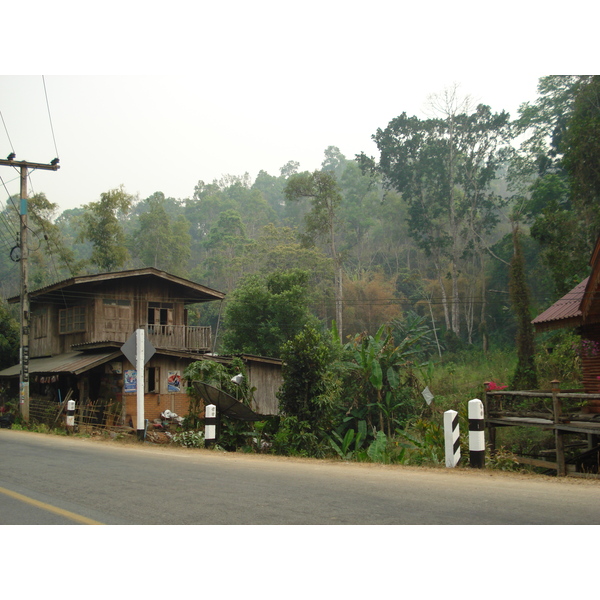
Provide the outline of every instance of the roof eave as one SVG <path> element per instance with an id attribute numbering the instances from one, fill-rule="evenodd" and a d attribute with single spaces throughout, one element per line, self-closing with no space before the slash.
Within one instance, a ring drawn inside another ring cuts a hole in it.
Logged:
<path id="1" fill-rule="evenodd" d="M 152 276 L 169 281 L 174 284 L 182 286 L 189 290 L 204 295 L 202 299 L 198 298 L 197 302 L 217 300 L 223 300 L 226 294 L 202 285 L 168 273 L 152 267 L 148 267 L 143 269 L 103 273 L 98 274 L 73 277 L 38 289 L 30 292 L 29 297 L 34 298 L 71 287 L 91 283 L 95 283 L 127 278 L 132 278 L 148 276 Z M 7 303 L 18 303 L 20 300 L 20 296 L 14 296 L 7 299 Z M 189 298 L 186 304 L 192 304 L 196 302 L 196 299 Z"/>

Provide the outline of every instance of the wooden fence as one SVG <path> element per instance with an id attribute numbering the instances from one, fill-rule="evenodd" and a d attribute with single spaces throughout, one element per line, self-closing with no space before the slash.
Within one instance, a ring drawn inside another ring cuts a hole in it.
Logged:
<path id="1" fill-rule="evenodd" d="M 128 425 L 125 421 L 124 409 L 122 403 L 105 404 L 100 401 L 96 402 L 89 401 L 88 403 L 76 403 L 75 416 L 75 427 L 79 432 L 95 429 L 107 430 L 116 428 L 128 429 Z M 65 426 L 67 403 L 71 397 L 69 393 L 63 402 L 59 402 L 43 397 L 30 397 L 29 419 L 32 424 L 44 424 L 51 429 L 59 428 Z"/>
<path id="2" fill-rule="evenodd" d="M 496 431 L 497 427 L 520 426 L 532 426 L 554 431 L 556 461 L 550 461 L 518 456 L 519 462 L 538 467 L 544 467 L 557 470 L 558 476 L 582 474 L 582 469 L 588 469 L 587 476 L 591 473 L 597 474 L 600 451 L 600 394 L 591 394 L 581 390 L 560 390 L 558 381 L 553 381 L 551 391 L 487 390 L 487 383 L 484 389 L 484 413 L 489 442 L 493 452 L 496 446 Z M 586 450 L 578 457 L 567 459 L 565 452 L 565 436 L 574 434 L 587 436 Z"/>

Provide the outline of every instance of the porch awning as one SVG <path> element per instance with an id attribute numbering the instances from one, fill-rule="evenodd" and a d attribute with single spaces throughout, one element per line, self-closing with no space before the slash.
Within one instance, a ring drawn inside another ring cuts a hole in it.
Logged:
<path id="1" fill-rule="evenodd" d="M 77 375 L 110 361 L 123 356 L 120 350 L 109 352 L 97 353 L 75 352 L 71 352 L 50 357 L 29 359 L 29 373 L 71 373 Z M 18 364 L 0 371 L 0 377 L 19 377 L 21 366 Z"/>

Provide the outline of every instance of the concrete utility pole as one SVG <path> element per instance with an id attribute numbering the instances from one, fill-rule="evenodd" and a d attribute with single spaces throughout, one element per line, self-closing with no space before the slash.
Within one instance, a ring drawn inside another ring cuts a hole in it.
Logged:
<path id="1" fill-rule="evenodd" d="M 21 284 L 20 299 L 21 303 L 20 334 L 21 353 L 20 358 L 21 369 L 20 382 L 20 403 L 21 415 L 25 421 L 29 422 L 29 350 L 30 314 L 28 284 L 28 253 L 27 236 L 28 226 L 27 193 L 27 183 L 28 171 L 38 169 L 55 171 L 59 169 L 58 159 L 54 159 L 50 164 L 32 163 L 25 161 L 15 161 L 14 152 L 5 160 L 0 158 L 0 166 L 9 166 L 20 169 L 20 235 L 19 239 Z"/>

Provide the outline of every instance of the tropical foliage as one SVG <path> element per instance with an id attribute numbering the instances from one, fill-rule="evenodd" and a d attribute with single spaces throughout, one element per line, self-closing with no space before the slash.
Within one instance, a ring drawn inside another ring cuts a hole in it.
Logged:
<path id="1" fill-rule="evenodd" d="M 435 440 L 435 410 L 425 405 L 419 392 L 443 372 L 444 398 L 453 392 L 459 363 L 507 351 L 513 359 L 506 380 L 530 386 L 547 371 L 576 372 L 563 343 L 564 369 L 535 346 L 527 323 L 589 274 L 589 259 L 600 232 L 600 124 L 600 76 L 554 75 L 540 78 L 537 99 L 525 99 L 516 116 L 483 104 L 473 106 L 453 89 L 436 96 L 431 117 L 422 118 L 402 112 L 372 134 L 379 155 L 347 157 L 335 146 L 326 147 L 320 170 L 300 171 L 299 162 L 287 161 L 275 175 L 262 170 L 255 176 L 226 174 L 210 183 L 200 179 L 187 198 L 174 198 L 162 191 L 138 199 L 119 186 L 58 215 L 58 207 L 40 193 L 30 199 L 31 288 L 79 274 L 153 265 L 227 293 L 222 319 L 216 307 L 189 310 L 189 321 L 218 327 L 218 352 L 253 353 L 283 358 L 285 379 L 280 398 L 284 415 L 264 429 L 273 447 L 290 452 L 398 460 L 414 456 L 423 440 Z M 18 296 L 19 266 L 4 252 L 0 257 L 0 285 L 3 299 Z M 2 360 L 15 360 L 14 305 L 0 312 Z M 17 244 L 18 218 L 15 199 L 9 199 L 1 214 L 6 249 Z M 189 377 L 202 376 L 228 386 L 227 377 L 201 365 Z M 512 233 L 518 222 L 518 240 Z"/>

